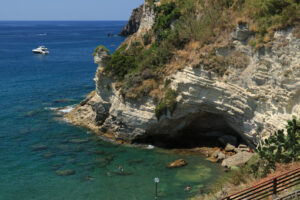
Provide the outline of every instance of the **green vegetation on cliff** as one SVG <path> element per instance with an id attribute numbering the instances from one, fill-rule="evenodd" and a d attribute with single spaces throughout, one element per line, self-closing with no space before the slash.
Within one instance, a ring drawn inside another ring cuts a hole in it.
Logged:
<path id="1" fill-rule="evenodd" d="M 95 56 L 97 52 L 101 49 L 107 52 L 108 54 L 109 52 L 109 51 L 105 46 L 101 45 L 100 45 L 96 47 L 93 53 L 93 56 Z"/>
<path id="2" fill-rule="evenodd" d="M 155 113 L 158 120 L 162 115 L 166 115 L 168 111 L 172 113 L 175 110 L 177 102 L 176 101 L 176 93 L 172 89 L 168 89 L 165 94 L 164 98 L 160 101 L 155 110 Z"/>
<path id="3" fill-rule="evenodd" d="M 124 78 L 124 76 L 136 68 L 137 64 L 133 54 L 131 54 L 131 52 L 124 50 L 128 47 L 126 46 L 128 45 L 124 44 L 111 55 L 110 60 L 104 67 L 105 71 L 109 72 L 114 76 L 118 77 L 120 80 Z"/>
<path id="4" fill-rule="evenodd" d="M 257 148 L 257 152 L 259 156 L 256 163 L 252 166 L 254 173 L 258 176 L 264 176 L 269 173 L 273 170 L 276 170 L 276 163 L 287 163 L 300 161 L 300 121 L 295 117 L 291 120 L 287 120 L 286 132 L 283 130 L 279 130 L 268 138 L 260 142 Z"/>

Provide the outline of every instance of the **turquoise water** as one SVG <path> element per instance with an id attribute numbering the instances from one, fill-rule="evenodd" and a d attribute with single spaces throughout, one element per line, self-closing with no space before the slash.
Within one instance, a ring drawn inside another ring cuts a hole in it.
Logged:
<path id="1" fill-rule="evenodd" d="M 99 44 L 103 44 L 113 51 L 125 39 L 120 37 L 107 37 L 108 33 L 117 34 L 126 22 L 0 22 L 0 173 L 0 200 L 90 200 L 103 199 L 107 200 L 130 199 L 154 199 L 154 177 L 160 177 L 159 190 L 159 199 L 183 199 L 198 193 L 199 188 L 205 189 L 217 179 L 223 172 L 218 165 L 207 162 L 202 156 L 179 156 L 165 150 L 156 149 L 152 150 L 115 145 L 102 141 L 86 129 L 69 125 L 62 120 L 62 113 L 55 112 L 55 108 L 72 106 L 81 101 L 85 95 L 94 89 L 93 77 L 97 66 L 93 62 L 92 54 L 95 47 Z M 171 170 L 166 168 L 166 164 L 179 158 L 184 158 L 189 164 L 185 167 Z M 49 56 L 32 55 L 31 50 L 41 44 L 46 45 L 50 51 Z M 72 170 L 73 174 L 68 176 L 57 176 L 57 170 Z M 118 165 L 124 166 L 124 174 L 118 174 Z M 188 185 L 192 185 L 192 190 L 187 192 L 183 189 Z"/>

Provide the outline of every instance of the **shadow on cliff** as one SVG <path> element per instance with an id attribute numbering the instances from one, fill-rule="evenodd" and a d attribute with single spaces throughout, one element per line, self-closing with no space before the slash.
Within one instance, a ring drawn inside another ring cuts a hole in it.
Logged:
<path id="1" fill-rule="evenodd" d="M 172 121 L 168 120 L 167 126 L 153 128 L 144 135 L 136 138 L 133 142 L 134 143 L 150 144 L 159 147 L 170 149 L 174 148 L 179 149 L 191 148 L 200 147 L 221 147 L 223 148 L 229 143 L 236 146 L 241 143 L 245 143 L 238 133 L 229 126 L 221 115 L 218 115 L 210 113 L 198 113 L 196 114 L 190 115 L 181 119 Z"/>

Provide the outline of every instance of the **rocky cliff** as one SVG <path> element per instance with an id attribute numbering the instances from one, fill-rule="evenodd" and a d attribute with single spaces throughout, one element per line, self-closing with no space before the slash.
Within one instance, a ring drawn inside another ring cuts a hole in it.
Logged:
<path id="1" fill-rule="evenodd" d="M 121 142 L 144 142 L 162 146 L 173 141 L 183 142 L 184 138 L 190 138 L 186 143 L 203 143 L 203 138 L 217 138 L 227 135 L 234 135 L 251 145 L 255 145 L 261 138 L 269 135 L 278 129 L 284 128 L 287 119 L 291 119 L 293 115 L 300 116 L 300 39 L 295 36 L 295 28 L 291 27 L 284 30 L 277 30 L 274 34 L 274 39 L 268 47 L 256 49 L 249 45 L 249 41 L 254 37 L 247 27 L 237 26 L 230 34 L 231 46 L 214 48 L 215 57 L 247 60 L 242 67 L 229 66 L 226 73 L 221 77 L 206 68 L 204 63 L 198 62 L 196 67 L 189 62 L 180 62 L 180 67 L 165 76 L 164 80 L 168 82 L 168 86 L 176 93 L 176 106 L 174 110 L 168 110 L 158 119 L 155 113 L 158 101 L 148 96 L 136 99 L 125 98 L 117 88 L 115 79 L 105 73 L 104 68 L 109 57 L 106 51 L 99 49 L 94 58 L 98 67 L 95 78 L 96 88 L 86 99 L 66 116 L 72 123 L 90 128 L 106 138 Z M 138 32 L 131 37 L 136 37 L 147 30 L 151 30 L 155 20 L 154 11 L 148 6 L 144 6 L 144 12 Z M 127 41 L 133 39 L 128 37 Z"/>
<path id="2" fill-rule="evenodd" d="M 122 30 L 122 32 L 118 35 L 123 36 L 128 36 L 133 34 L 137 32 L 141 23 L 141 20 L 143 16 L 143 11 L 144 7 L 142 4 L 141 6 L 133 10 L 130 18 L 126 25 Z"/>

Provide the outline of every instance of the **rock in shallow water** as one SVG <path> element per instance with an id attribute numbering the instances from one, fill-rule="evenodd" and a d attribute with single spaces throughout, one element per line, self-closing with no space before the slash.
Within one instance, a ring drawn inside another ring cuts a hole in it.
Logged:
<path id="1" fill-rule="evenodd" d="M 238 153 L 226 159 L 224 159 L 221 165 L 224 167 L 228 167 L 229 168 L 233 166 L 237 166 L 245 164 L 249 161 L 254 154 L 246 152 L 242 152 Z"/>
<path id="2" fill-rule="evenodd" d="M 167 165 L 167 168 L 176 168 L 181 167 L 187 165 L 187 163 L 184 159 L 180 159 L 178 160 L 177 160 Z"/>
<path id="3" fill-rule="evenodd" d="M 218 160 L 216 161 L 220 161 L 226 158 L 226 156 L 223 152 L 219 151 L 215 151 L 212 156 L 216 159 Z"/>

